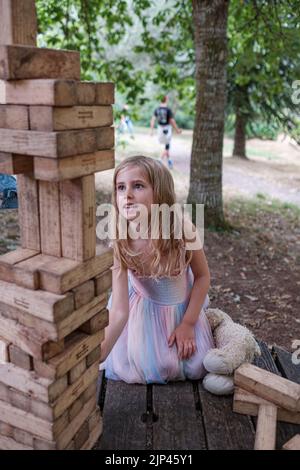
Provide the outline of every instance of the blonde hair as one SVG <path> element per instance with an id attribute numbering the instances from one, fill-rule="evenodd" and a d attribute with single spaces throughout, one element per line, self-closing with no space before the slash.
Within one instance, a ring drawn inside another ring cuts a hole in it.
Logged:
<path id="1" fill-rule="evenodd" d="M 118 234 L 118 226 L 119 212 L 116 200 L 116 183 L 119 172 L 127 168 L 135 166 L 141 169 L 153 189 L 153 204 L 167 204 L 170 208 L 176 201 L 174 182 L 172 176 L 168 169 L 159 161 L 149 157 L 141 156 L 133 156 L 122 161 L 115 169 L 113 181 L 114 188 L 113 189 L 112 200 L 116 213 L 117 218 L 116 223 L 116 232 L 117 236 L 113 243 L 114 253 L 116 257 L 123 267 L 130 269 L 139 275 L 144 275 L 141 271 L 140 253 L 136 253 L 131 250 L 127 239 L 119 239 Z M 150 239 L 150 252 L 151 260 L 149 264 L 150 271 L 153 278 L 178 276 L 183 271 L 190 262 L 192 257 L 192 252 L 185 249 L 185 238 L 183 233 L 183 239 L 176 239 L 174 236 L 174 218 L 177 215 L 172 212 L 170 219 L 170 239 L 162 239 L 161 221 L 159 221 L 159 239 Z"/>

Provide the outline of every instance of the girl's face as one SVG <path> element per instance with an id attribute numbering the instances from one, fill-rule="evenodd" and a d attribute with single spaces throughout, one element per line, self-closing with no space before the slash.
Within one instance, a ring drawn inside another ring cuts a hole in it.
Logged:
<path id="1" fill-rule="evenodd" d="M 147 214 L 149 214 L 151 210 L 151 204 L 153 204 L 153 189 L 147 177 L 141 168 L 137 166 L 130 166 L 125 168 L 118 173 L 116 181 L 116 201 L 119 212 L 122 215 L 129 221 L 133 220 L 140 215 L 139 205 L 143 205 L 147 210 Z"/>

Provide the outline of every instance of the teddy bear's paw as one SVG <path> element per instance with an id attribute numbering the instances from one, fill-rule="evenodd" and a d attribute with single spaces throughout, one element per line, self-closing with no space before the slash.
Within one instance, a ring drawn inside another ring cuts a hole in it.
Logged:
<path id="1" fill-rule="evenodd" d="M 204 378 L 202 382 L 204 389 L 215 395 L 228 395 L 233 393 L 234 389 L 234 385 L 233 376 L 213 374 L 214 373 L 208 373 Z"/>
<path id="2" fill-rule="evenodd" d="M 209 372 L 217 374 L 231 374 L 233 370 L 229 360 L 227 360 L 223 353 L 220 350 L 216 349 L 211 349 L 206 355 L 204 359 L 203 364 L 206 370 Z"/>

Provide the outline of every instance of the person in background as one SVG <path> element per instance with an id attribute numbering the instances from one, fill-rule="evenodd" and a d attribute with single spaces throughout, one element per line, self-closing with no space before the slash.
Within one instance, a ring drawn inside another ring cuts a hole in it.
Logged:
<path id="1" fill-rule="evenodd" d="M 170 157 L 170 147 L 172 136 L 172 126 L 179 135 L 182 131 L 178 127 L 173 115 L 172 109 L 168 107 L 168 96 L 164 96 L 161 102 L 159 107 L 155 109 L 154 114 L 151 119 L 150 125 L 151 129 L 151 135 L 153 135 L 153 130 L 155 125 L 156 119 L 158 124 L 158 139 L 160 143 L 166 145 L 161 156 L 162 162 L 166 158 L 168 165 L 169 169 L 173 169 L 173 163 Z"/>

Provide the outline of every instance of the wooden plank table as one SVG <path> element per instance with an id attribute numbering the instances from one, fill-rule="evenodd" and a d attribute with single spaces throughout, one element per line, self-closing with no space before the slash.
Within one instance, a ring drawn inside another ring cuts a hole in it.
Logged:
<path id="1" fill-rule="evenodd" d="M 232 405 L 233 395 L 220 397 L 213 395 L 203 389 L 200 381 L 172 382 L 166 385 L 151 384 L 145 385 L 129 384 L 119 381 L 107 380 L 101 372 L 98 385 L 98 400 L 103 418 L 103 434 L 93 449 L 98 450 L 193 450 L 216 449 L 225 450 L 254 449 L 256 418 L 242 415 L 232 412 Z M 255 361 L 255 365 L 294 381 L 300 384 L 300 365 L 293 365 L 291 358 L 291 354 L 275 346 L 271 352 L 265 343 L 259 342 L 263 355 Z M 276 448 L 281 449 L 284 443 L 300 431 L 300 425 L 295 425 L 278 422 Z"/>

